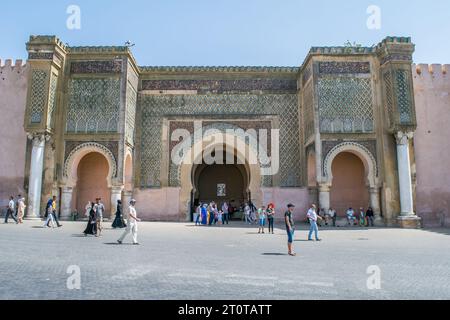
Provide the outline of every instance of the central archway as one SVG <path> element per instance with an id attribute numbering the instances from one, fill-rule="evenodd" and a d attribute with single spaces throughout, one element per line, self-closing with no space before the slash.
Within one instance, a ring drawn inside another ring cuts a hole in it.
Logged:
<path id="1" fill-rule="evenodd" d="M 252 147 L 240 148 L 236 148 L 236 145 L 230 142 L 234 142 L 235 138 L 240 138 L 225 132 L 222 140 L 217 143 L 209 144 L 208 147 L 213 149 L 217 146 L 219 150 L 226 150 L 230 155 L 232 154 L 237 161 L 234 162 L 244 177 L 245 191 L 248 199 L 251 199 L 256 206 L 261 205 L 262 201 L 261 178 L 261 168 L 259 162 L 253 160 L 258 159 L 258 154 Z M 179 169 L 180 182 L 181 186 L 180 191 L 180 210 L 185 214 L 187 222 L 192 219 L 192 209 L 194 202 L 194 195 L 197 192 L 194 179 L 196 168 L 201 165 L 204 153 L 206 149 L 201 140 L 194 143 L 184 156 Z M 237 142 L 240 143 L 246 145 L 246 142 Z"/>
<path id="2" fill-rule="evenodd" d="M 204 163 L 193 167 L 193 171 L 192 176 L 194 188 L 193 191 L 193 203 L 196 205 L 201 202 L 208 202 L 213 201 L 221 205 L 223 202 L 232 203 L 235 205 L 240 205 L 249 199 L 249 182 L 247 169 L 245 165 L 237 164 L 237 159 L 235 159 L 234 164 L 213 164 L 209 165 Z"/>

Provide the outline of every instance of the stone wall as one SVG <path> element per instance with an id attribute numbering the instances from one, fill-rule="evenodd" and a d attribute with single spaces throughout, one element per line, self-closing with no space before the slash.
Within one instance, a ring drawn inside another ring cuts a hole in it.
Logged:
<path id="1" fill-rule="evenodd" d="M 0 59 L 0 113 L 2 117 L 0 129 L 0 206 L 2 210 L 7 203 L 8 197 L 12 195 L 16 196 L 20 193 L 25 196 L 24 185 L 25 156 L 26 150 L 26 134 L 23 127 L 27 92 L 28 66 L 22 64 L 22 60 L 17 60 L 14 66 L 11 60 L 6 60 L 3 66 Z"/>
<path id="2" fill-rule="evenodd" d="M 416 196 L 416 210 L 418 215 L 422 217 L 424 226 L 450 226 L 450 98 L 450 65 L 431 65 L 421 64 L 413 66 L 415 100 L 418 126 L 414 141 L 415 149 L 417 179 Z"/>

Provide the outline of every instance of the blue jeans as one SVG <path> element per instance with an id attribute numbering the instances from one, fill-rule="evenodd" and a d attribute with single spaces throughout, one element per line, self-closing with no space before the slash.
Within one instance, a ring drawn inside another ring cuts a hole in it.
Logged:
<path id="1" fill-rule="evenodd" d="M 294 234 L 295 230 L 293 228 L 291 232 L 289 229 L 286 229 L 288 237 L 288 243 L 293 243 Z"/>
<path id="2" fill-rule="evenodd" d="M 310 226 L 311 224 L 308 238 L 310 240 L 312 240 L 312 236 L 313 232 L 315 233 L 315 237 L 317 241 L 319 239 L 318 234 L 318 229 L 317 222 L 315 221 L 310 221 Z"/>

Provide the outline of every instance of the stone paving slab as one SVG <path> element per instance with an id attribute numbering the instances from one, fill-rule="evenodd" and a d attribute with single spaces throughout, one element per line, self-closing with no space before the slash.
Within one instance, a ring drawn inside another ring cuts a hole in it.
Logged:
<path id="1" fill-rule="evenodd" d="M 101 238 L 85 237 L 81 234 L 85 227 L 85 222 L 64 222 L 64 227 L 57 229 L 42 229 L 40 221 L 26 221 L 24 225 L 0 224 L 0 299 L 221 299 L 256 299 L 260 300 L 281 299 L 450 299 L 450 230 L 441 229 L 427 230 L 332 228 L 321 230 L 322 242 L 308 242 L 305 226 L 296 232 L 295 245 L 298 256 L 292 257 L 286 255 L 286 235 L 282 225 L 275 229 L 275 234 L 257 234 L 257 229 L 236 221 L 225 227 L 195 227 L 188 223 L 140 223 L 139 228 L 140 247 L 127 244 L 120 246 L 115 243 L 122 231 L 109 229 L 109 223 Z M 68 268 L 72 265 L 79 266 L 81 274 L 81 290 L 71 290 L 67 289 Z M 381 272 L 381 290 L 368 290 L 367 283 L 369 266 L 377 266 Z"/>

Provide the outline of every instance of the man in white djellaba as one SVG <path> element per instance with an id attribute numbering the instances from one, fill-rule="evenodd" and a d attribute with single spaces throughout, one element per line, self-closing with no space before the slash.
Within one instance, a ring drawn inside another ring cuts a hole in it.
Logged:
<path id="1" fill-rule="evenodd" d="M 124 232 L 117 242 L 121 245 L 126 236 L 131 232 L 133 240 L 133 245 L 139 245 L 137 238 L 138 226 L 138 222 L 142 221 L 140 220 L 142 219 L 137 218 L 137 213 L 135 208 L 136 200 L 132 199 L 130 202 L 130 205 L 128 209 L 128 221 L 126 230 Z"/>

